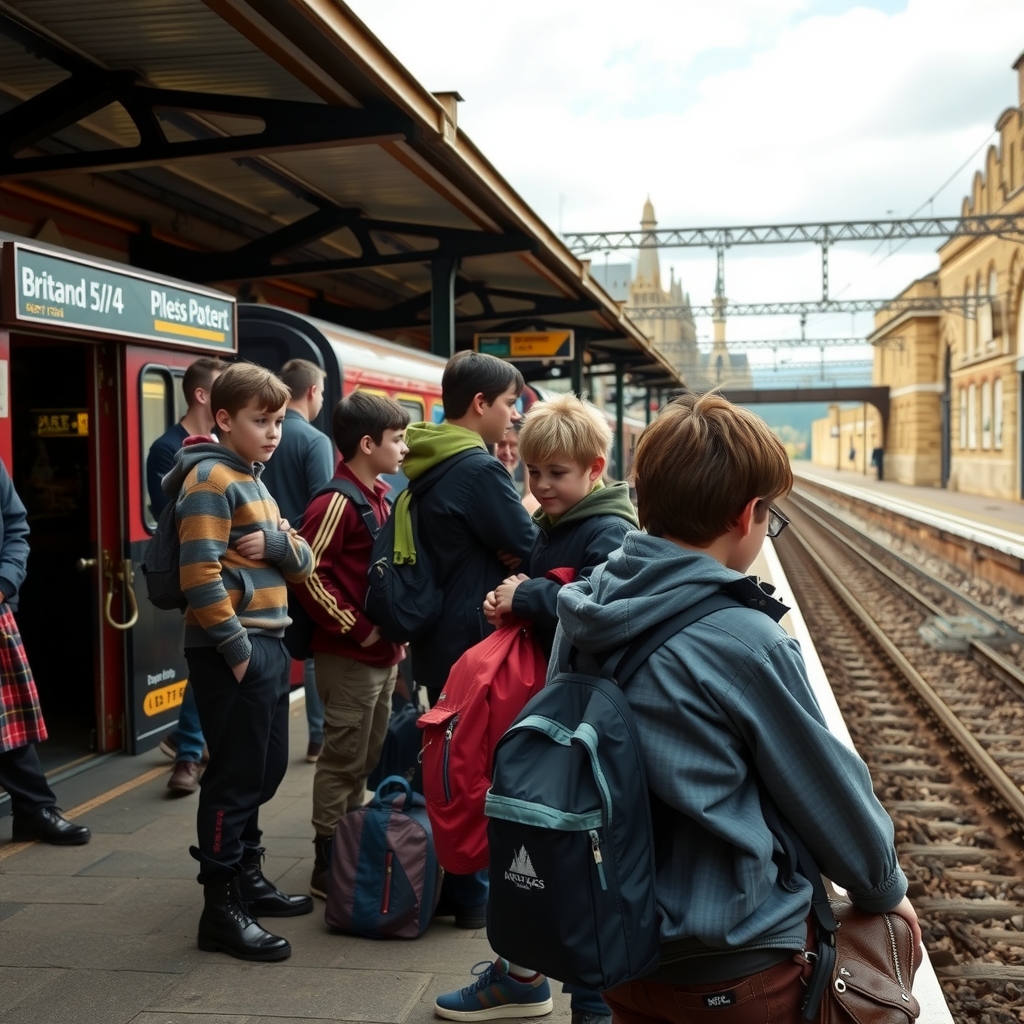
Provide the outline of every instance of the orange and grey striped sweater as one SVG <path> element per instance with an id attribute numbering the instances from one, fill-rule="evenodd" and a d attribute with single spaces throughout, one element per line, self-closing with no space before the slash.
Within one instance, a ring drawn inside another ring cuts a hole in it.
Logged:
<path id="1" fill-rule="evenodd" d="M 188 438 L 178 455 L 174 466 L 161 483 L 166 494 L 177 494 L 176 511 L 181 548 L 180 571 L 182 589 L 188 602 L 185 617 L 185 647 L 216 647 L 231 667 L 248 659 L 251 653 L 250 635 L 261 634 L 280 637 L 289 623 L 286 581 L 300 583 L 309 575 L 313 564 L 310 548 L 295 530 L 279 530 L 280 510 L 260 480 L 262 463 L 248 464 L 229 448 L 204 438 Z M 266 536 L 266 552 L 263 560 L 244 559 L 234 547 L 243 535 L 262 529 Z"/>

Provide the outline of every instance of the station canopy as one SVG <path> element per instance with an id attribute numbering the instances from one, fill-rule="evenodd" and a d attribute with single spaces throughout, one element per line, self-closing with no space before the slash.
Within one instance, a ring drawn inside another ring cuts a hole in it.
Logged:
<path id="1" fill-rule="evenodd" d="M 344 325 L 421 345 L 431 338 L 431 304 L 454 299 L 454 343 L 468 348 L 475 333 L 572 328 L 592 364 L 617 364 L 639 385 L 678 386 L 679 376 L 561 242 L 457 127 L 458 94 L 427 92 L 340 0 L 1 0 L 0 5 L 0 189 L 12 200 L 77 205 L 123 227 L 131 265 L 295 308 Z"/>

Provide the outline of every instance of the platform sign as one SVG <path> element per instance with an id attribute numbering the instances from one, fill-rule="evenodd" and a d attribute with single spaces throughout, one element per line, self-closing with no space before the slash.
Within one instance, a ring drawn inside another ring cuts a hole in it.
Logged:
<path id="1" fill-rule="evenodd" d="M 96 334 L 113 335 L 203 347 L 226 352 L 236 351 L 236 300 L 229 295 L 119 267 L 15 242 L 4 246 L 3 277 L 4 320 L 40 323 L 65 329 L 75 328 Z"/>
<path id="2" fill-rule="evenodd" d="M 570 330 L 554 330 L 545 332 L 483 333 L 474 335 L 474 347 L 477 351 L 511 361 L 534 361 L 557 362 L 572 361 L 574 354 L 574 332 Z"/>

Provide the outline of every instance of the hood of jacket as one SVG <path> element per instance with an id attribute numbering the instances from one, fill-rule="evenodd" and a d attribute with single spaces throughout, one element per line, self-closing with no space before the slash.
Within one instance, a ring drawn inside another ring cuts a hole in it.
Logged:
<path id="1" fill-rule="evenodd" d="M 556 526 L 578 522 L 588 518 L 607 515 L 615 515 L 631 523 L 634 528 L 639 527 L 636 511 L 629 497 L 629 484 L 623 481 L 617 481 L 608 486 L 599 480 L 592 491 L 564 514 L 553 518 L 539 509 L 534 512 L 532 517 L 537 526 L 546 533 L 550 533 Z"/>
<path id="2" fill-rule="evenodd" d="M 161 481 L 161 487 L 166 495 L 176 498 L 180 492 L 184 480 L 194 467 L 203 461 L 212 458 L 247 473 L 253 474 L 258 479 L 263 469 L 263 462 L 248 463 L 232 450 L 205 435 L 193 435 L 185 439 L 175 458 L 175 463 Z"/>
<path id="3" fill-rule="evenodd" d="M 486 446 L 481 436 L 474 431 L 451 423 L 421 423 L 410 424 L 406 431 L 406 443 L 409 450 L 402 464 L 403 471 L 409 480 L 414 480 L 441 462 L 469 448 L 478 447 L 486 452 Z"/>
<path id="4" fill-rule="evenodd" d="M 636 531 L 628 534 L 619 548 L 587 578 L 563 587 L 559 593 L 557 605 L 560 625 L 571 644 L 584 652 L 605 651 L 626 645 L 642 632 L 690 607 L 719 590 L 724 590 L 736 597 L 739 602 L 764 612 L 777 622 L 789 609 L 772 596 L 773 587 L 729 568 L 703 552 L 684 549 L 669 541 Z"/>

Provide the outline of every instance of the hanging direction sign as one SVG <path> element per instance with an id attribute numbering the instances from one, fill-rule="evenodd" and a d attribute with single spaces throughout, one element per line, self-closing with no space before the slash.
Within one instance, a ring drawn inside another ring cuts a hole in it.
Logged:
<path id="1" fill-rule="evenodd" d="M 189 284 L 158 277 L 20 243 L 14 242 L 3 245 L 3 307 L 5 320 L 26 321 L 108 335 L 116 335 L 232 352 L 236 351 L 236 300 L 231 296 Z"/>
<path id="2" fill-rule="evenodd" d="M 474 335 L 474 348 L 479 352 L 492 355 L 511 361 L 529 361 L 562 362 L 573 360 L 574 351 L 574 332 L 570 330 L 553 330 L 543 332 L 483 333 Z"/>

